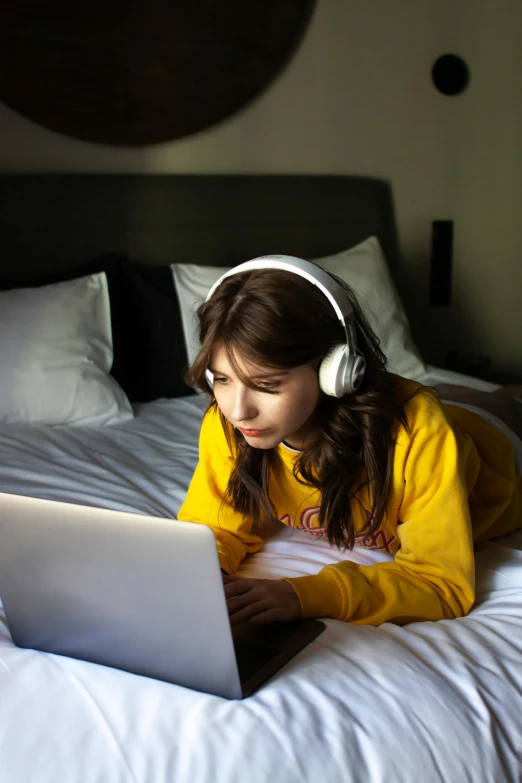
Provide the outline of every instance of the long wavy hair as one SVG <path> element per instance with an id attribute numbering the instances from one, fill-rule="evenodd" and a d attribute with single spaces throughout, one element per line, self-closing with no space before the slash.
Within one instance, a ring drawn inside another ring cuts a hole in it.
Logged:
<path id="1" fill-rule="evenodd" d="M 358 390 L 336 399 L 322 392 L 312 417 L 313 429 L 294 465 L 294 477 L 301 483 L 321 491 L 319 526 L 325 528 L 328 541 L 341 549 L 354 548 L 355 536 L 352 514 L 352 501 L 358 502 L 357 493 L 367 485 L 371 512 L 366 528 L 369 536 L 377 532 L 386 511 L 393 470 L 393 456 L 397 429 L 400 423 L 407 431 L 408 425 L 400 390 L 400 378 L 386 370 L 386 359 L 353 291 L 344 281 L 332 275 L 345 292 L 355 313 L 355 329 L 358 348 L 366 360 L 366 372 Z M 209 394 L 211 398 L 210 409 L 218 406 L 204 376 L 215 347 L 222 347 L 239 378 L 251 388 L 257 388 L 254 381 L 244 376 L 237 359 L 272 370 L 286 370 L 308 364 L 317 367 L 330 348 L 346 341 L 345 332 L 330 302 L 317 287 L 296 274 L 280 270 L 263 269 L 236 274 L 225 279 L 207 302 L 197 309 L 201 350 L 184 377 L 188 384 Z M 220 412 L 226 439 L 235 459 L 224 499 L 236 511 L 251 518 L 253 533 L 269 529 L 278 518 L 269 494 L 270 473 L 280 458 L 276 449 L 257 449 L 251 446 Z"/>

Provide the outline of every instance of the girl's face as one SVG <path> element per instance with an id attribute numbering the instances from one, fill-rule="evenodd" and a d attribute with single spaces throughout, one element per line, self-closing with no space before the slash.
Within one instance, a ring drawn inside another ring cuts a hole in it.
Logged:
<path id="1" fill-rule="evenodd" d="M 245 376 L 254 381 L 257 388 L 253 389 L 245 385 L 236 374 L 229 362 L 225 350 L 220 346 L 213 351 L 209 368 L 214 376 L 213 392 L 220 410 L 231 424 L 242 432 L 248 444 L 256 448 L 265 449 L 273 448 L 283 441 L 293 448 L 302 450 L 304 441 L 312 428 L 310 420 L 319 400 L 320 390 L 317 371 L 310 365 L 304 365 L 288 370 L 272 370 L 249 364 L 236 355 L 237 362 Z M 275 391 L 275 394 L 267 394 L 266 390 Z"/>

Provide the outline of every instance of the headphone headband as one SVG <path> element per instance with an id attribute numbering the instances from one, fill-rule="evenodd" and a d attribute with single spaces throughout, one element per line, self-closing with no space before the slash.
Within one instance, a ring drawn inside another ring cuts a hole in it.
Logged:
<path id="1" fill-rule="evenodd" d="M 207 294 L 206 301 L 210 299 L 214 292 L 222 282 L 227 277 L 251 270 L 271 268 L 294 273 L 306 279 L 321 290 L 331 303 L 339 319 L 345 328 L 354 321 L 354 314 L 350 303 L 344 292 L 334 279 L 317 265 L 300 258 L 284 255 L 270 255 L 259 257 L 241 264 L 229 270 L 216 281 Z"/>

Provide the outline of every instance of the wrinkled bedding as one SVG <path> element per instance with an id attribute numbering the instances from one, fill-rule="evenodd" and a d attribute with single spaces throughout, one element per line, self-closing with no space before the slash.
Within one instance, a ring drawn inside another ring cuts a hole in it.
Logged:
<path id="1" fill-rule="evenodd" d="M 481 545 L 477 552 L 477 601 L 470 615 L 463 619 L 405 626 L 358 627 L 326 619 L 327 629 L 255 694 L 242 702 L 234 702 L 90 663 L 18 648 L 12 642 L 4 617 L 0 612 L 0 779 L 6 783 L 196 783 L 296 783 L 303 781 L 327 783 L 514 783 L 522 778 L 522 533 Z M 199 426 L 206 402 L 199 397 L 157 401 L 136 407 L 136 419 L 110 428 L 14 426 L 0 426 L 0 490 L 175 518 L 196 463 Z M 316 573 L 326 563 L 348 557 L 365 564 L 388 558 L 387 554 L 359 549 L 343 554 L 307 533 L 282 527 L 266 544 L 263 550 L 243 562 L 241 575 L 273 577 Z"/>

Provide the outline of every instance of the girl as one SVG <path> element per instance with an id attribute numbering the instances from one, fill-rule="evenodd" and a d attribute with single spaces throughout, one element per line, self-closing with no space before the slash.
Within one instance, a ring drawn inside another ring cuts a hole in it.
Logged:
<path id="1" fill-rule="evenodd" d="M 219 280 L 198 310 L 201 350 L 187 374 L 188 383 L 212 395 L 201 429 L 199 461 L 178 518 L 210 525 L 215 533 L 232 626 L 247 620 L 260 623 L 327 616 L 359 624 L 403 623 L 465 616 L 474 603 L 474 543 L 510 532 L 522 525 L 522 476 L 518 475 L 511 441 L 482 416 L 460 407 L 442 404 L 427 387 L 387 372 L 385 358 L 350 286 L 308 262 L 275 255 L 241 265 Z M 315 575 L 280 580 L 233 577 L 244 557 L 261 549 L 266 534 L 282 524 L 309 531 L 343 550 L 358 546 L 386 550 L 395 559 L 365 567 L 349 561 L 329 565 Z M 332 387 L 332 363 L 341 363 Z"/>

